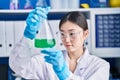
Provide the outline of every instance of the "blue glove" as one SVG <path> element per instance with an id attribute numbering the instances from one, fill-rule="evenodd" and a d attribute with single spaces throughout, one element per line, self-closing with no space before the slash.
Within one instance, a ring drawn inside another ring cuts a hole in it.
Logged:
<path id="1" fill-rule="evenodd" d="M 36 33 L 38 30 L 40 26 L 40 23 L 41 25 L 44 20 L 45 18 L 46 20 L 48 12 L 50 9 L 50 7 L 43 8 L 41 7 L 36 7 L 36 9 L 35 9 L 29 13 L 28 18 L 27 16 L 26 23 L 27 25 L 24 31 L 24 36 L 30 39 L 34 39 L 36 35 Z"/>
<path id="2" fill-rule="evenodd" d="M 43 54 L 47 54 L 48 55 L 44 57 L 46 62 L 47 62 L 53 65 L 53 68 L 55 72 L 60 80 L 65 80 L 69 77 L 70 73 L 68 66 L 67 66 L 63 56 L 63 53 L 59 50 L 58 50 L 51 48 L 47 48 L 49 49 L 45 49 L 41 51 Z"/>

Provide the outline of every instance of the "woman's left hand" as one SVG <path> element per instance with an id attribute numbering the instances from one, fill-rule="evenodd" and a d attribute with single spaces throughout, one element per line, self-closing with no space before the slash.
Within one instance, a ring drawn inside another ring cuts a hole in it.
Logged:
<path id="1" fill-rule="evenodd" d="M 67 66 L 65 61 L 63 55 L 62 51 L 51 48 L 47 48 L 49 49 L 45 49 L 41 51 L 43 54 L 48 54 L 44 57 L 45 59 L 45 61 L 53 65 L 53 68 L 55 72 L 59 78 L 61 80 L 65 80 L 69 77 L 70 73 L 68 66 Z"/>

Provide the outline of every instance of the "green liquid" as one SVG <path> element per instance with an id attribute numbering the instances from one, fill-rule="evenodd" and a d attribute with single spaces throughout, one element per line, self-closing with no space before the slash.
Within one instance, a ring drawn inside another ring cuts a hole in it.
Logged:
<path id="1" fill-rule="evenodd" d="M 51 47 L 55 46 L 56 42 L 55 44 L 55 39 L 35 39 L 35 45 L 34 43 L 35 47 L 40 48 L 53 48 Z"/>

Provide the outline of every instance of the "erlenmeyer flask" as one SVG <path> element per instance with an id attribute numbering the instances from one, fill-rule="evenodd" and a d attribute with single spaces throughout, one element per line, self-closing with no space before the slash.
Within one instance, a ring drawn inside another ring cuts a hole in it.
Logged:
<path id="1" fill-rule="evenodd" d="M 49 25 L 47 20 L 44 20 L 36 36 L 34 45 L 35 45 L 36 48 L 50 48 L 54 47 L 56 43 L 55 40 L 54 36 L 53 35 L 52 30 L 50 26 L 51 25 Z"/>

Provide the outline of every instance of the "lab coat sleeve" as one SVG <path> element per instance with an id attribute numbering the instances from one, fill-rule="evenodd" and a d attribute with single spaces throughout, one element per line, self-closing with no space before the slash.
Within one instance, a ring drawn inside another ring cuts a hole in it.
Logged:
<path id="1" fill-rule="evenodd" d="M 102 66 L 98 68 L 100 69 L 94 70 L 92 73 L 92 69 L 90 74 L 87 74 L 90 76 L 84 76 L 74 75 L 72 72 L 71 74 L 67 80 L 109 80 L 109 71 L 110 67 L 108 62 L 104 63 L 106 64 L 100 65 Z"/>
<path id="2" fill-rule="evenodd" d="M 26 79 L 38 79 L 35 73 L 36 69 L 34 63 L 33 64 L 34 59 L 31 58 L 35 55 L 36 55 L 32 49 L 32 48 L 30 44 L 32 43 L 32 40 L 26 39 L 28 38 L 23 37 L 15 46 L 13 50 L 12 50 L 10 55 L 9 58 L 9 64 L 10 68 L 14 71 L 16 75 L 20 76 Z"/>

